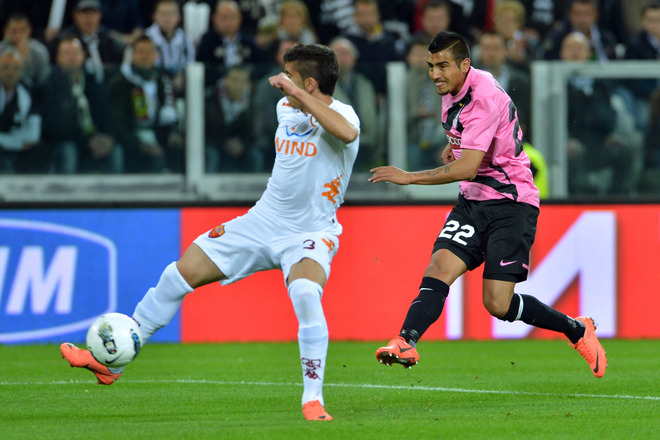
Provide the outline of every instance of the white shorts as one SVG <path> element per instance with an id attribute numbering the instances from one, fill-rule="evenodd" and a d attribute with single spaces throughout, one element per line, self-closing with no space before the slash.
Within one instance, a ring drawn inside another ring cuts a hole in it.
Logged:
<path id="1" fill-rule="evenodd" d="M 227 278 L 220 281 L 222 285 L 231 284 L 257 272 L 273 269 L 281 269 L 286 283 L 291 267 L 304 258 L 312 259 L 321 265 L 328 278 L 330 274 L 330 264 L 339 246 L 338 236 L 331 232 L 292 233 L 284 229 L 251 211 L 246 214 L 236 218 L 198 236 L 194 241 L 224 274 Z"/>

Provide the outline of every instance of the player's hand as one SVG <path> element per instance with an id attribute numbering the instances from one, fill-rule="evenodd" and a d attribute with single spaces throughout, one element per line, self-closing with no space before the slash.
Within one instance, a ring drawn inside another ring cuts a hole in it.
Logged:
<path id="1" fill-rule="evenodd" d="M 453 151 L 450 145 L 447 145 L 443 151 L 441 157 L 444 165 L 448 164 L 456 160 L 454 156 Z"/>
<path id="2" fill-rule="evenodd" d="M 400 185 L 408 185 L 410 182 L 410 173 L 400 169 L 393 166 L 385 166 L 381 167 L 374 168 L 369 171 L 374 174 L 367 180 L 374 183 L 385 182 L 389 182 L 394 183 Z"/>
<path id="3" fill-rule="evenodd" d="M 284 72 L 274 76 L 269 77 L 269 82 L 271 86 L 279 89 L 286 95 L 291 95 L 298 88 L 288 76 Z"/>

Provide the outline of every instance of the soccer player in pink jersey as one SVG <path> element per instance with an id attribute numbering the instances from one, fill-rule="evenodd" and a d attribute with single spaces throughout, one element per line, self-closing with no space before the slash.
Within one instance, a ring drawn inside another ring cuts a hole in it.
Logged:
<path id="1" fill-rule="evenodd" d="M 565 334 L 574 348 L 585 358 L 596 377 L 603 377 L 607 365 L 606 354 L 595 334 L 595 326 L 592 318 L 582 317 L 572 318 L 544 304 L 532 296 L 513 292 L 517 283 L 526 280 L 529 267 L 529 252 L 534 240 L 539 209 L 539 192 L 534 184 L 529 159 L 523 149 L 522 134 L 515 105 L 490 73 L 471 67 L 470 52 L 465 39 L 456 33 L 443 31 L 437 34 L 429 45 L 427 59 L 429 75 L 442 99 L 442 114 L 443 126 L 449 142 L 442 154 L 444 165 L 430 170 L 410 172 L 391 166 L 378 167 L 371 170 L 370 182 L 390 182 L 401 185 L 415 184 L 432 185 L 460 181 L 459 198 L 435 241 L 431 261 L 423 276 L 418 295 L 411 303 L 399 336 L 377 350 L 376 357 L 383 364 L 399 363 L 409 368 L 418 363 L 419 357 L 415 347 L 420 337 L 441 315 L 450 285 L 462 274 L 484 264 L 483 283 L 483 303 L 489 313 L 501 320 L 512 322 L 519 320 L 533 326 Z"/>

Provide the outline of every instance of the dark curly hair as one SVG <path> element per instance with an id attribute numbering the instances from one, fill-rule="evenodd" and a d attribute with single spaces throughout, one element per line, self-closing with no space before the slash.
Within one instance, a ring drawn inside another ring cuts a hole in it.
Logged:
<path id="1" fill-rule="evenodd" d="M 464 38 L 460 35 L 454 32 L 446 31 L 440 31 L 433 39 L 429 45 L 428 49 L 430 53 L 436 53 L 445 50 L 449 50 L 457 64 L 460 64 L 465 58 L 470 59 L 470 51 L 469 46 Z"/>
<path id="2" fill-rule="evenodd" d="M 295 68 L 300 74 L 303 81 L 308 78 L 313 78 L 317 81 L 319 89 L 324 95 L 333 95 L 338 76 L 338 64 L 335 52 L 326 46 L 318 44 L 299 44 L 285 51 L 283 59 L 284 63 L 293 63 Z"/>

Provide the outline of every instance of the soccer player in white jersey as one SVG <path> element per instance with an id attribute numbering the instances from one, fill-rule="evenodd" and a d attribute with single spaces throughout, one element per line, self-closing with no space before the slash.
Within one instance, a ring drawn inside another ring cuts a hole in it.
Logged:
<path id="1" fill-rule="evenodd" d="M 217 281 L 224 285 L 235 282 L 256 272 L 276 268 L 281 269 L 299 324 L 298 336 L 304 387 L 302 399 L 304 417 L 308 420 L 333 420 L 325 410 L 322 390 L 328 343 L 328 330 L 321 303 L 322 292 L 330 272 L 330 263 L 338 248 L 342 228 L 336 217 L 336 211 L 343 201 L 355 159 L 358 153 L 360 122 L 353 108 L 332 98 L 338 75 L 337 59 L 333 51 L 323 45 L 297 45 L 287 51 L 284 57 L 284 73 L 268 78 L 271 85 L 281 90 L 285 96 L 277 104 L 278 127 L 275 136 L 276 160 L 264 194 L 249 212 L 200 235 L 187 249 L 181 258 L 166 267 L 157 285 L 149 290 L 134 311 L 133 318 L 139 325 L 145 344 L 156 331 L 169 323 L 179 308 L 185 296 L 196 288 Z M 95 361 L 89 352 L 65 342 L 61 347 L 62 356 L 74 367 L 87 368 L 95 374 L 100 384 L 111 385 L 122 373 L 122 369 L 108 368 Z"/>

